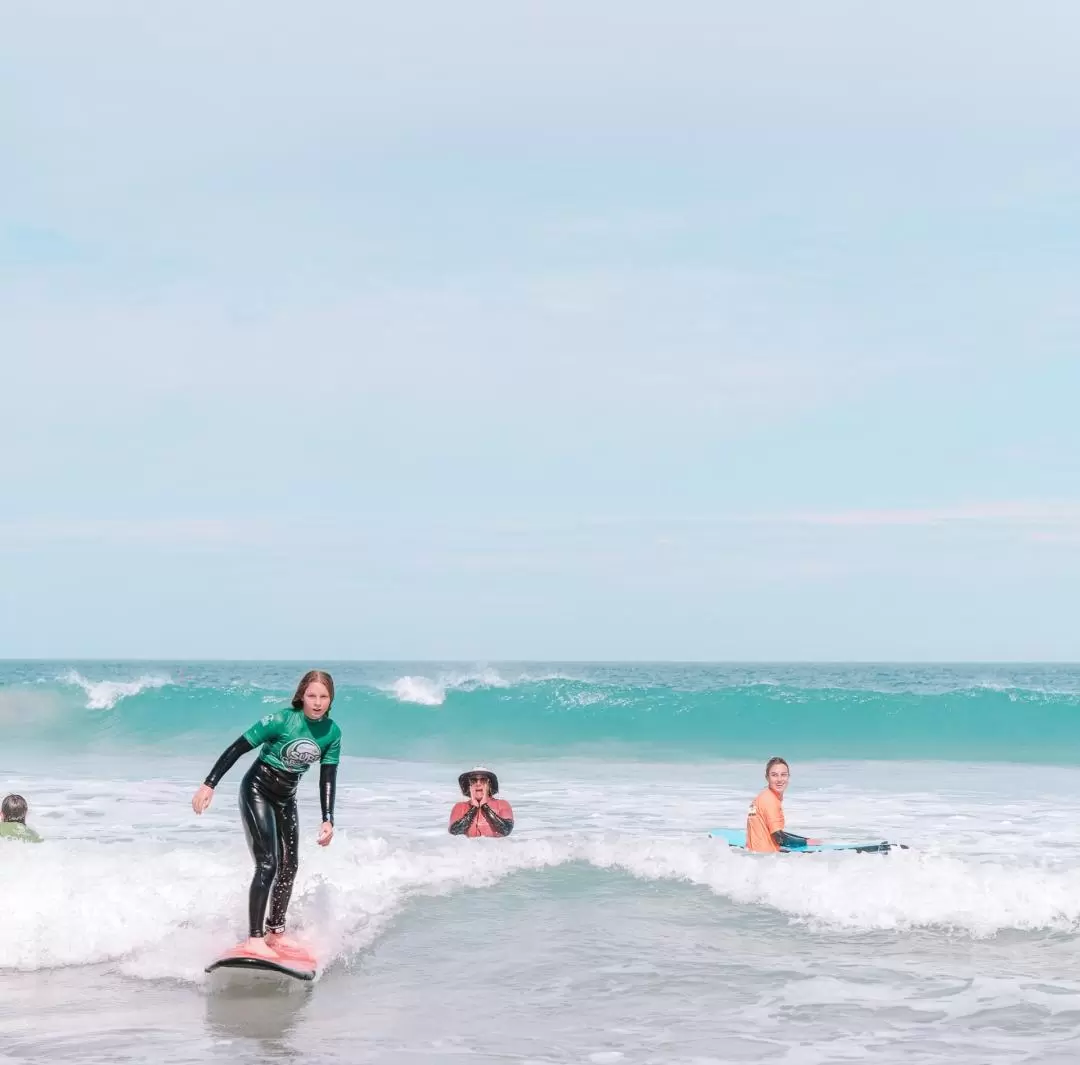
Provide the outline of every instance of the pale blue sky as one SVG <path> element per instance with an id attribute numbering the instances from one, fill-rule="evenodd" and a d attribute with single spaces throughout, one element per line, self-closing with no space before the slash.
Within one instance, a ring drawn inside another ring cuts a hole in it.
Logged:
<path id="1" fill-rule="evenodd" d="M 9 9 L 0 43 L 0 348 L 5 412 L 0 427 L 0 656 L 367 658 L 1080 659 L 1080 436 L 1074 412 L 1080 389 L 1080 8 L 1074 4 L 797 2 L 766 10 L 721 2 L 366 5 L 49 3 Z"/>

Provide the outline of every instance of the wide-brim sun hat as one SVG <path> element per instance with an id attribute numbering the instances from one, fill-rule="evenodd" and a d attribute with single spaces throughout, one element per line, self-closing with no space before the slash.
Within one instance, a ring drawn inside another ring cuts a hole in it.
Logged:
<path id="1" fill-rule="evenodd" d="M 461 774 L 458 779 L 460 788 L 463 795 L 469 796 L 469 777 L 476 775 L 484 775 L 490 780 L 490 792 L 493 796 L 499 792 L 499 784 L 497 776 L 492 770 L 482 766 L 477 766 L 470 770 Z"/>

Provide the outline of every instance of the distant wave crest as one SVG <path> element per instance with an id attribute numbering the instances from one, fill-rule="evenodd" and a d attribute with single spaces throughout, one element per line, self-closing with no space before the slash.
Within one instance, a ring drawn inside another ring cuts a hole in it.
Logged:
<path id="1" fill-rule="evenodd" d="M 120 700 L 137 695 L 144 691 L 162 688 L 174 683 L 169 676 L 155 675 L 145 675 L 131 681 L 121 681 L 107 680 L 91 681 L 75 670 L 70 670 L 59 678 L 61 683 L 80 687 L 87 695 L 86 709 L 105 710 L 114 708 Z"/>
<path id="2" fill-rule="evenodd" d="M 434 678 L 424 676 L 408 675 L 397 678 L 390 684 L 382 686 L 382 690 L 389 692 L 400 702 L 429 706 L 443 705 L 450 691 L 475 691 L 483 689 L 507 689 L 517 685 L 569 678 L 554 674 L 535 676 L 524 674 L 511 678 L 507 678 L 494 669 L 488 668 L 473 672 L 443 673 Z"/>
<path id="3" fill-rule="evenodd" d="M 1015 678 L 1024 684 L 1001 689 L 966 678 L 947 691 L 934 682 L 885 690 L 870 677 L 866 686 L 827 687 L 816 674 L 792 683 L 763 683 L 760 678 L 687 673 L 687 683 L 670 670 L 640 669 L 615 677 L 599 669 L 533 670 L 516 666 L 458 668 L 433 664 L 339 680 L 332 714 L 343 730 L 346 753 L 374 757 L 456 761 L 473 757 L 481 735 L 486 758 L 547 756 L 605 750 L 606 756 L 650 759 L 759 758 L 783 736 L 783 754 L 794 759 L 931 759 L 1076 764 L 1080 759 L 1080 686 L 1071 675 L 1057 692 L 1054 678 Z M 73 665 L 60 676 L 28 677 L 0 687 L 0 712 L 7 741 L 61 749 L 89 744 L 169 743 L 182 734 L 212 747 L 227 733 L 243 731 L 272 705 L 287 705 L 294 681 L 291 670 L 257 685 L 230 672 L 133 666 L 124 672 Z M 1031 681 L 1049 681 L 1039 691 Z"/>

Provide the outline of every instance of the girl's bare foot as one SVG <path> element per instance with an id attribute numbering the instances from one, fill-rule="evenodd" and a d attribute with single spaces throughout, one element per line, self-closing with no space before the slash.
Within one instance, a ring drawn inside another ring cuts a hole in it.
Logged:
<path id="1" fill-rule="evenodd" d="M 268 933 L 266 939 L 267 944 L 275 951 L 298 951 L 304 949 L 303 945 L 297 940 L 282 933 Z"/>
<path id="2" fill-rule="evenodd" d="M 243 949 L 248 953 L 252 955 L 270 960 L 274 960 L 277 956 L 273 948 L 273 944 L 268 941 L 268 938 L 258 937 L 250 937 L 243 945 Z"/>

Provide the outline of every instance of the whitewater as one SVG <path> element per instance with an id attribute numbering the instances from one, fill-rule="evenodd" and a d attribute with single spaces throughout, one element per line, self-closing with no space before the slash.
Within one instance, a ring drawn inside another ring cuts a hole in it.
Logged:
<path id="1" fill-rule="evenodd" d="M 313 780 L 301 783 L 301 863 L 289 921 L 317 947 L 324 964 L 313 987 L 220 983 L 202 971 L 211 956 L 242 935 L 250 865 L 235 804 L 241 766 L 229 773 L 204 817 L 193 816 L 189 798 L 222 748 L 269 707 L 284 706 L 306 663 L 0 663 L 0 787 L 26 795 L 43 845 L 0 844 L 0 1063 L 144 1060 L 167 1063 L 290 1061 L 665 1062 L 1062 1062 L 1076 1060 L 1080 1027 L 1080 670 L 1063 666 L 634 666 L 563 664 L 313 663 L 334 672 L 343 742 L 336 838 L 327 850 L 313 845 L 319 816 Z M 786 811 L 790 829 L 833 839 L 889 838 L 911 848 L 885 855 L 748 856 L 706 836 L 712 826 L 740 826 L 771 754 L 793 764 Z M 509 840 L 463 841 L 445 833 L 458 773 L 478 762 L 494 765 L 517 819 Z"/>

